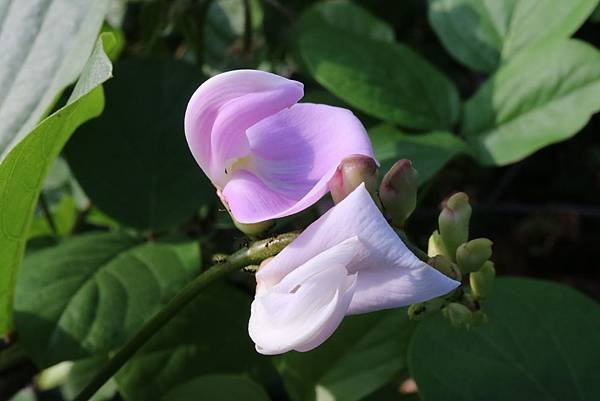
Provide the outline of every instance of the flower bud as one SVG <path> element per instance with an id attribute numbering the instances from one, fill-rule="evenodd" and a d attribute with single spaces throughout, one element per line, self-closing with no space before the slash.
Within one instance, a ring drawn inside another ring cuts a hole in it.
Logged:
<path id="1" fill-rule="evenodd" d="M 236 228 L 248 236 L 253 238 L 258 237 L 263 233 L 274 226 L 275 222 L 274 220 L 270 220 L 257 223 L 247 224 L 236 221 L 232 215 L 232 219 Z"/>
<path id="2" fill-rule="evenodd" d="M 412 167 L 412 162 L 406 159 L 403 159 L 396 162 L 385 175 L 380 185 L 379 194 L 385 213 L 393 225 L 398 226 L 402 226 L 406 220 L 414 210 L 416 206 L 418 183 L 418 172 Z"/>
<path id="3" fill-rule="evenodd" d="M 354 155 L 342 160 L 334 175 L 328 184 L 335 205 L 340 202 L 348 195 L 354 191 L 360 184 L 364 182 L 367 190 L 372 194 L 376 193 L 377 181 L 377 171 L 378 167 L 376 161 L 371 157 L 363 155 Z"/>
<path id="4" fill-rule="evenodd" d="M 492 248 L 493 242 L 485 238 L 479 238 L 470 241 L 459 246 L 456 252 L 456 258 L 458 266 L 463 273 L 471 273 L 479 270 L 482 266 L 492 255 Z"/>
<path id="5" fill-rule="evenodd" d="M 428 246 L 428 256 L 433 257 L 438 255 L 442 255 L 451 260 L 455 258 L 449 256 L 442 239 L 438 231 L 436 229 L 431 235 L 429 239 Z"/>
<path id="6" fill-rule="evenodd" d="M 489 261 L 486 261 L 481 269 L 477 272 L 471 273 L 469 278 L 471 287 L 472 293 L 475 299 L 479 300 L 483 300 L 490 294 L 492 289 L 495 276 L 495 270 L 493 262 Z"/>
<path id="7" fill-rule="evenodd" d="M 458 281 L 461 281 L 462 276 L 460 271 L 455 264 L 450 261 L 449 259 L 442 255 L 437 255 L 429 259 L 428 264 L 448 277 Z"/>
<path id="8" fill-rule="evenodd" d="M 469 223 L 472 211 L 468 196 L 464 193 L 460 192 L 451 196 L 445 203 L 442 211 L 439 216 L 438 222 L 440 235 L 444 243 L 449 255 L 451 255 L 453 260 L 455 259 L 456 251 L 459 246 L 468 240 L 469 230 Z"/>
<path id="9" fill-rule="evenodd" d="M 410 319 L 415 320 L 420 320 L 442 309 L 447 302 L 442 298 L 436 298 L 428 301 L 415 304 L 409 306 L 408 311 L 408 315 Z"/>
<path id="10" fill-rule="evenodd" d="M 449 320 L 454 327 L 461 327 L 469 325 L 471 322 L 473 313 L 465 305 L 458 303 L 453 302 L 449 304 L 442 310 L 442 314 Z"/>

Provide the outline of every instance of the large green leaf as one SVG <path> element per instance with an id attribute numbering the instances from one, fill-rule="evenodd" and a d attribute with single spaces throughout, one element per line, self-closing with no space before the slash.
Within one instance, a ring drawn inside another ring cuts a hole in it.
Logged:
<path id="1" fill-rule="evenodd" d="M 488 165 L 505 165 L 519 160 L 547 145 L 567 139 L 576 134 L 600 108 L 600 52 L 589 44 L 574 39 L 554 42 L 549 42 L 516 56 L 494 74 L 466 104 L 464 116 L 463 130 L 481 162 Z"/>
<path id="2" fill-rule="evenodd" d="M 335 26 L 322 26 L 309 29 L 301 33 L 299 44 L 301 54 L 310 72 L 318 82 L 344 101 L 360 110 L 386 121 L 417 129 L 449 129 L 458 118 L 460 102 L 456 87 L 440 71 L 408 47 L 398 43 L 390 43 L 356 34 L 349 30 L 339 29 Z"/>
<path id="3" fill-rule="evenodd" d="M 240 375 L 204 375 L 175 387 L 164 396 L 160 401 L 242 401 L 269 401 L 269 397 L 261 387 L 251 380 Z"/>
<path id="4" fill-rule="evenodd" d="M 143 348 L 124 367 L 117 376 L 117 382 L 122 396 L 129 401 L 143 401 L 160 399 L 173 389 L 195 378 L 208 374 L 239 374 L 245 372 L 254 372 L 258 362 L 266 363 L 269 359 L 258 355 L 247 333 L 247 326 L 250 310 L 250 300 L 248 296 L 229 286 L 214 284 L 203 292 L 168 324 Z"/>
<path id="5" fill-rule="evenodd" d="M 39 193 L 43 183 L 44 177 L 69 137 L 80 124 L 100 114 L 104 106 L 104 98 L 101 84 L 112 76 L 112 66 L 105 53 L 114 43 L 113 35 L 102 35 L 87 63 L 67 105 L 42 121 L 19 145 L 14 148 L 0 164 L 0 278 L 0 333 L 4 333 L 11 328 L 11 315 L 14 284 L 24 250 L 29 228 Z"/>
<path id="6" fill-rule="evenodd" d="M 80 359 L 95 354 L 107 353 L 119 347 L 128 339 L 149 319 L 188 281 L 197 273 L 199 266 L 198 247 L 193 243 L 142 243 L 137 239 L 121 233 L 102 233 L 84 235 L 69 239 L 57 246 L 34 253 L 25 259 L 15 294 L 15 324 L 22 344 L 34 360 L 41 366 L 48 366 L 61 361 Z"/>
<path id="7" fill-rule="evenodd" d="M 214 189 L 193 159 L 186 143 L 183 130 L 183 119 L 187 101 L 201 80 L 198 70 L 182 62 L 141 60 L 131 59 L 115 66 L 115 75 L 120 77 L 106 85 L 107 107 L 101 118 L 87 124 L 74 136 L 65 149 L 68 162 L 74 174 L 93 204 L 111 217 L 127 225 L 142 229 L 158 229 L 167 228 L 180 222 L 194 213 L 204 202 L 214 197 Z"/>
<path id="8" fill-rule="evenodd" d="M 433 177 L 451 159 L 459 154 L 468 153 L 468 146 L 459 138 L 450 132 L 432 132 L 421 134 L 406 134 L 389 125 L 379 125 L 369 130 L 376 158 L 381 164 L 381 171 L 387 171 L 393 163 L 400 159 L 408 159 L 412 161 L 419 174 L 419 180 L 421 184 Z"/>
<path id="9" fill-rule="evenodd" d="M 404 309 L 374 313 L 346 318 L 340 327 L 332 337 L 316 349 L 307 353 L 288 353 L 277 359 L 276 365 L 283 378 L 289 394 L 294 401 L 334 400 L 339 401 L 356 401 L 361 399 L 384 385 L 405 366 L 405 354 L 414 326 L 408 319 Z"/>
<path id="10" fill-rule="evenodd" d="M 429 17 L 431 24 L 444 45 L 455 58 L 471 68 L 482 71 L 492 71 L 502 62 L 522 50 L 546 40 L 565 38 L 571 36 L 593 11 L 599 0 L 429 0 Z"/>
<path id="11" fill-rule="evenodd" d="M 547 401 L 598 400 L 600 396 L 600 384 L 598 377 L 600 370 L 600 306 L 594 301 L 568 287 L 545 281 L 515 278 L 498 279 L 492 298 L 484 305 L 489 316 L 489 323 L 471 330 L 455 329 L 441 316 L 424 321 L 415 331 L 409 352 L 410 370 L 418 385 L 420 397 L 425 401 L 455 401 L 478 400 L 496 401 L 527 400 Z"/>
<path id="12" fill-rule="evenodd" d="M 53 104 L 56 98 L 63 89 L 75 81 L 81 72 L 91 51 L 103 21 L 109 0 L 96 0 L 92 2 L 64 0 L 43 0 L 22 1 L 0 0 L 0 49 L 2 67 L 0 71 L 0 161 L 30 132 Z"/>
<path id="13" fill-rule="evenodd" d="M 395 36 L 393 28 L 385 22 L 375 17 L 360 7 L 347 0 L 333 0 L 329 1 L 316 3 L 304 13 L 300 19 L 298 28 L 300 32 L 309 30 L 319 26 L 326 25 L 342 30 L 352 32 L 357 35 L 387 42 L 394 42 Z"/>

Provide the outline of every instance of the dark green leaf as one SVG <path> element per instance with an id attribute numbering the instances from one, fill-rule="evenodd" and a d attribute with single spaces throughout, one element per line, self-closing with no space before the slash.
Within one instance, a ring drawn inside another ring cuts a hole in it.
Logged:
<path id="1" fill-rule="evenodd" d="M 555 42 L 548 42 L 515 57 L 497 71 L 465 105 L 463 129 L 479 160 L 486 165 L 504 165 L 520 160 L 543 147 L 572 137 L 587 123 L 592 114 L 600 110 L 600 52 L 589 44 L 574 39 Z"/>
<path id="2" fill-rule="evenodd" d="M 145 401 L 153 399 L 160 399 L 176 387 L 200 376 L 208 374 L 218 374 L 252 372 L 257 362 L 265 363 L 269 359 L 258 355 L 246 331 L 250 308 L 250 298 L 230 286 L 214 284 L 204 291 L 153 338 L 116 376 L 121 395 L 128 401 Z"/>
<path id="3" fill-rule="evenodd" d="M 444 45 L 455 58 L 471 68 L 482 71 L 492 71 L 503 61 L 508 59 L 518 52 L 547 40 L 567 38 L 584 22 L 598 4 L 598 0 L 476 0 L 429 0 L 429 17 L 431 24 Z"/>
<path id="4" fill-rule="evenodd" d="M 456 88 L 440 71 L 408 47 L 398 43 L 389 43 L 379 40 L 375 40 L 333 27 L 316 27 L 302 33 L 299 44 L 301 54 L 310 72 L 318 82 L 347 103 L 366 113 L 390 122 L 417 129 L 449 129 L 458 118 L 460 102 Z"/>
<path id="5" fill-rule="evenodd" d="M 30 133 L 38 122 L 53 105 L 58 95 L 79 76 L 94 45 L 108 6 L 109 0 L 97 0 L 90 3 L 65 0 L 31 1 L 20 1 L 0 0 L 0 53 L 2 57 L 2 67 L 0 71 L 0 161 L 4 159 L 8 152 Z"/>
<path id="6" fill-rule="evenodd" d="M 393 28 L 383 21 L 375 17 L 360 7 L 349 1 L 345 0 L 334 0 L 330 1 L 317 3 L 304 13 L 300 19 L 298 28 L 300 32 L 304 32 L 325 25 L 344 31 L 348 31 L 357 35 L 387 42 L 394 42 L 395 36 Z"/>
<path id="7" fill-rule="evenodd" d="M 0 278 L 0 333 L 4 333 L 12 327 L 12 302 L 17 272 L 24 252 L 25 244 L 39 193 L 45 176 L 69 137 L 80 124 L 100 114 L 104 106 L 104 98 L 101 84 L 111 77 L 112 66 L 105 53 L 114 43 L 112 35 L 102 35 L 87 63 L 67 105 L 45 119 L 17 146 L 10 152 L 0 165 Z"/>
<path id="8" fill-rule="evenodd" d="M 61 361 L 85 358 L 93 354 L 107 353 L 124 343 L 174 295 L 176 291 L 198 272 L 199 260 L 197 245 L 193 243 L 143 243 L 128 235 L 117 233 L 101 233 L 84 235 L 69 239 L 57 246 L 34 253 L 26 258 L 16 289 L 15 300 L 15 324 L 20 336 L 19 340 L 39 366 L 48 366 Z"/>
<path id="9" fill-rule="evenodd" d="M 288 353 L 279 358 L 275 364 L 282 375 L 287 389 L 293 401 L 325 400 L 348 401 L 357 401 L 381 387 L 404 367 L 406 349 L 414 326 L 407 318 L 405 309 L 401 309 L 348 317 L 332 337 L 316 349 L 307 353 Z"/>
<path id="10" fill-rule="evenodd" d="M 194 68 L 182 62 L 170 61 L 128 60 L 114 67 L 117 78 L 106 87 L 107 107 L 102 117 L 83 127 L 72 139 L 66 147 L 66 156 L 75 176 L 94 205 L 111 217 L 125 224 L 141 229 L 162 229 L 176 225 L 192 215 L 205 202 L 214 197 L 214 190 L 192 157 L 184 137 L 183 120 L 187 101 L 201 81 L 201 77 Z"/>
<path id="11" fill-rule="evenodd" d="M 409 353 L 410 370 L 417 383 L 421 398 L 425 401 L 451 401 L 482 400 L 493 401 L 526 400 L 548 401 L 597 400 L 600 394 L 600 383 L 597 378 L 600 371 L 600 308 L 597 303 L 574 290 L 555 283 L 529 279 L 507 278 L 498 280 L 492 298 L 484 305 L 489 316 L 489 322 L 470 331 L 454 328 L 441 316 L 426 320 L 420 324 L 414 334 Z"/>
<path id="12" fill-rule="evenodd" d="M 419 174 L 419 180 L 421 184 L 433 177 L 452 158 L 460 154 L 467 153 L 468 149 L 465 143 L 455 135 L 448 132 L 433 132 L 421 134 L 407 134 L 387 125 L 380 125 L 368 131 L 373 144 L 375 155 L 381 164 L 381 171 L 387 171 L 393 163 L 400 159 L 408 159 L 412 161 Z"/>
<path id="13" fill-rule="evenodd" d="M 249 379 L 239 375 L 205 375 L 184 383 L 175 387 L 164 396 L 160 401 L 242 401 L 268 401 L 269 397 L 259 385 Z"/>

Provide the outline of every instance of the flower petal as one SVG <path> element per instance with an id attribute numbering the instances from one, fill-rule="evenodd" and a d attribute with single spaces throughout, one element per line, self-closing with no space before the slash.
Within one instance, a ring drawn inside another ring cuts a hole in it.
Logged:
<path id="1" fill-rule="evenodd" d="M 348 276 L 346 266 L 359 248 L 359 242 L 355 237 L 318 255 L 300 267 L 275 286 L 263 291 L 259 282 L 256 297 L 252 305 L 249 327 L 249 333 L 256 345 L 257 351 L 264 354 L 278 354 L 291 350 L 306 351 L 319 345 L 333 333 L 344 317 L 352 297 L 356 275 Z M 270 268 L 268 263 L 262 270 Z"/>
<path id="2" fill-rule="evenodd" d="M 257 280 L 267 287 L 277 284 L 288 274 L 314 256 L 350 237 L 357 236 L 361 239 L 361 246 L 352 262 L 348 266 L 350 273 L 358 272 L 355 294 L 349 309 L 350 313 L 359 313 L 399 306 L 432 298 L 446 293 L 460 285 L 418 259 L 406 246 L 389 225 L 371 198 L 365 187 L 361 185 L 345 199 L 308 227 L 304 232 L 269 263 L 269 268 L 257 272 Z"/>
<path id="3" fill-rule="evenodd" d="M 220 74 L 204 82 L 193 95 L 188 104 L 185 117 L 185 129 L 187 141 L 196 161 L 214 183 L 223 186 L 224 164 L 228 158 L 242 156 L 247 149 L 247 143 L 245 137 L 245 129 L 264 118 L 297 102 L 303 96 L 303 84 L 266 72 L 254 70 L 238 70 Z"/>
<path id="4" fill-rule="evenodd" d="M 263 189 L 269 188 L 272 195 L 285 200 L 276 207 L 271 203 L 262 204 L 255 200 L 226 198 L 233 214 L 238 221 L 245 223 L 252 223 L 290 215 L 301 211 L 315 203 L 328 191 L 328 182 L 343 159 L 355 153 L 374 157 L 370 141 L 362 124 L 349 110 L 330 106 L 304 103 L 294 105 L 260 121 L 247 130 L 247 137 L 253 162 L 251 169 L 254 175 L 260 178 L 265 184 Z M 251 197 L 253 192 L 247 191 Z"/>

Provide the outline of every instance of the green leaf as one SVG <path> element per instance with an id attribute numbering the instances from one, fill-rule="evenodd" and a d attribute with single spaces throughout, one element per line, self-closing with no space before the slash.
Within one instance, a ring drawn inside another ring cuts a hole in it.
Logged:
<path id="1" fill-rule="evenodd" d="M 457 60 L 474 69 L 487 72 L 493 71 L 501 62 L 510 58 L 518 52 L 547 40 L 566 38 L 573 34 L 594 10 L 598 0 L 476 0 L 429 0 L 429 21 L 445 47 Z"/>
<path id="2" fill-rule="evenodd" d="M 74 201 L 72 197 L 65 195 L 51 208 L 50 212 L 54 228 L 50 224 L 47 217 L 42 212 L 36 213 L 35 217 L 29 229 L 28 236 L 28 240 L 36 237 L 53 236 L 53 235 L 64 236 L 69 234 L 75 224 L 77 216 L 77 209 Z"/>
<path id="3" fill-rule="evenodd" d="M 316 3 L 303 14 L 299 22 L 298 31 L 303 32 L 324 25 L 344 31 L 348 31 L 360 36 L 367 37 L 374 40 L 378 40 L 388 42 L 394 42 L 395 36 L 393 28 L 388 24 L 370 14 L 362 8 L 347 0 L 333 0 L 331 1 Z"/>
<path id="4" fill-rule="evenodd" d="M 369 130 L 376 158 L 381 164 L 381 171 L 387 171 L 395 161 L 402 159 L 410 159 L 417 170 L 420 184 L 422 184 L 434 176 L 446 163 L 459 154 L 468 153 L 468 147 L 461 139 L 449 132 L 432 132 L 421 134 L 406 134 L 389 125 L 379 125 Z"/>
<path id="5" fill-rule="evenodd" d="M 200 376 L 208 374 L 219 374 L 253 372 L 259 362 L 266 363 L 268 359 L 258 354 L 247 334 L 247 325 L 250 309 L 250 298 L 230 286 L 214 284 L 203 292 L 143 347 L 117 375 L 117 381 L 121 395 L 128 401 L 145 401 L 153 399 L 161 399 L 174 388 Z"/>
<path id="6" fill-rule="evenodd" d="M 413 323 L 408 320 L 405 309 L 396 309 L 346 318 L 340 327 L 332 337 L 316 349 L 306 353 L 288 353 L 278 358 L 276 362 L 277 368 L 283 377 L 286 388 L 293 401 L 325 400 L 348 401 L 358 401 L 384 385 L 405 366 L 406 349 L 414 327 Z"/>
<path id="7" fill-rule="evenodd" d="M 183 130 L 183 120 L 187 101 L 202 79 L 196 69 L 182 62 L 174 61 L 155 61 L 130 59 L 115 66 L 116 79 L 106 86 L 107 102 L 106 110 L 100 118 L 86 125 L 74 136 L 65 149 L 67 159 L 75 176 L 93 204 L 106 214 L 124 224 L 141 229 L 162 229 L 174 226 L 192 215 L 204 203 L 214 198 L 214 189 L 192 157 L 187 145 Z"/>
<path id="8" fill-rule="evenodd" d="M 91 381 L 93 376 L 107 361 L 107 357 L 96 357 L 74 362 L 71 368 L 65 384 L 61 388 L 61 392 L 66 400 L 73 400 L 85 386 Z M 90 401 L 105 401 L 113 399 L 117 389 L 114 379 L 110 379 L 100 388 L 96 394 L 90 398 Z"/>
<path id="9" fill-rule="evenodd" d="M 487 165 L 505 165 L 522 159 L 543 147 L 572 137 L 587 123 L 592 114 L 600 110 L 600 52 L 589 44 L 574 39 L 546 43 L 518 55 L 496 72 L 465 105 L 463 130 L 468 141 L 473 147 L 480 162 Z"/>
<path id="10" fill-rule="evenodd" d="M 90 57 L 74 90 L 66 106 L 44 119 L 19 145 L 14 148 L 0 164 L 0 230 L 0 304 L 0 333 L 5 333 L 11 328 L 12 322 L 11 313 L 14 288 L 18 268 L 21 262 L 29 229 L 38 196 L 45 176 L 52 164 L 73 131 L 85 121 L 97 116 L 101 113 L 104 105 L 104 98 L 101 84 L 112 76 L 112 66 L 105 53 L 114 43 L 112 35 L 102 35 Z"/>
<path id="11" fill-rule="evenodd" d="M 65 0 L 31 1 L 26 2 L 20 1 L 0 0 L 0 52 L 3 62 L 0 71 L 0 162 L 4 159 L 10 150 L 26 137 L 39 121 L 46 114 L 62 91 L 76 80 L 80 74 L 93 48 L 108 6 L 109 0 L 97 0 L 90 3 Z"/>
<path id="12" fill-rule="evenodd" d="M 600 393 L 600 384 L 597 379 L 600 371 L 600 307 L 596 302 L 569 287 L 545 281 L 519 278 L 498 279 L 492 297 L 484 306 L 490 322 L 471 330 L 455 329 L 440 316 L 423 321 L 415 331 L 409 351 L 409 367 L 419 389 L 419 395 L 425 401 L 447 401 L 486 400 L 490 401 L 529 400 L 547 401 L 597 400 Z"/>
<path id="13" fill-rule="evenodd" d="M 460 103 L 458 93 L 453 83 L 436 68 L 408 47 L 398 43 L 390 43 L 373 39 L 331 26 L 322 26 L 302 32 L 299 42 L 299 48 L 304 61 L 313 77 L 322 85 L 350 105 L 364 112 L 392 123 L 415 129 L 443 129 L 450 128 L 458 118 Z"/>
<path id="14" fill-rule="evenodd" d="M 179 385 L 174 388 L 160 400 L 163 401 L 241 401 L 269 401 L 269 398 L 263 388 L 251 380 L 239 375 L 205 375 Z"/>
<path id="15" fill-rule="evenodd" d="M 198 250 L 196 243 L 142 243 L 137 239 L 122 233 L 101 233 L 84 235 L 66 240 L 57 246 L 34 253 L 25 259 L 15 293 L 15 322 L 21 344 L 26 348 L 30 356 L 41 366 L 49 366 L 60 361 L 81 359 L 91 355 L 107 353 L 117 348 L 125 342 L 197 273 L 199 266 Z"/>

